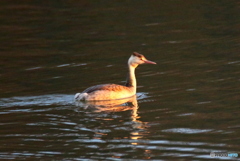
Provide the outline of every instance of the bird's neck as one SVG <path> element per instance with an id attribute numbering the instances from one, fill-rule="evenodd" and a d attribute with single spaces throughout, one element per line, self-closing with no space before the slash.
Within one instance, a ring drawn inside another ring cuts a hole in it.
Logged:
<path id="1" fill-rule="evenodd" d="M 136 92 L 136 88 L 137 84 L 135 74 L 135 68 L 137 68 L 130 65 L 127 67 L 129 68 L 129 72 L 127 76 L 126 85 L 128 87 L 133 87 L 135 92 Z"/>

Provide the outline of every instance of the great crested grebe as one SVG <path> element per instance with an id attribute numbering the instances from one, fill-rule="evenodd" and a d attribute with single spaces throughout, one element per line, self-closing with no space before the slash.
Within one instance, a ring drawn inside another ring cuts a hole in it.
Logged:
<path id="1" fill-rule="evenodd" d="M 86 89 L 81 93 L 77 93 L 75 96 L 75 100 L 80 101 L 93 101 L 104 100 L 121 99 L 130 97 L 135 95 L 136 93 L 136 86 L 137 86 L 135 74 L 135 69 L 138 65 L 146 63 L 149 64 L 155 64 L 157 63 L 148 60 L 142 55 L 136 52 L 134 52 L 129 59 L 128 62 L 129 74 L 128 72 L 127 80 L 125 86 L 121 85 L 113 84 L 103 84 L 90 87 Z"/>

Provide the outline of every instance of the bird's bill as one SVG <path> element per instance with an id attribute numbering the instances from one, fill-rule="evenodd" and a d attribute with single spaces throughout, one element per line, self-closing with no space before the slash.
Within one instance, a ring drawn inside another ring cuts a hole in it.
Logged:
<path id="1" fill-rule="evenodd" d="M 144 63 L 149 64 L 158 64 L 154 62 L 153 61 L 145 60 L 144 60 Z"/>

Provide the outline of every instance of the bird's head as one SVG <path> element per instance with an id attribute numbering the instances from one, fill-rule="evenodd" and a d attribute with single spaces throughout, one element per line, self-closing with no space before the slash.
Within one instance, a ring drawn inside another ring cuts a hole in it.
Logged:
<path id="1" fill-rule="evenodd" d="M 129 59 L 128 62 L 128 64 L 136 68 L 138 65 L 146 63 L 147 64 L 157 64 L 155 62 L 147 60 L 144 56 L 145 55 L 140 54 L 136 52 L 133 52 L 133 53 Z"/>

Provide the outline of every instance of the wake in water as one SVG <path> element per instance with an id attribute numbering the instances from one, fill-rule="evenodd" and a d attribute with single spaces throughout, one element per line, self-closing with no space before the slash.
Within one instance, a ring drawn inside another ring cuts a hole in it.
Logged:
<path id="1" fill-rule="evenodd" d="M 47 95 L 33 96 L 19 97 L 1 98 L 0 101 L 0 107 L 5 107 L 22 106 L 41 106 L 58 105 L 72 105 L 73 100 L 72 97 L 73 97 L 72 95 L 60 94 L 53 94 L 51 95 Z"/>
<path id="2" fill-rule="evenodd" d="M 17 97 L 3 98 L 0 99 L 0 107 L 8 107 L 21 106 L 19 107 L 28 106 L 48 106 L 52 105 L 63 106 L 74 105 L 73 95 L 63 94 L 52 94 L 48 95 L 30 96 Z M 137 99 L 140 100 L 148 97 L 146 93 L 137 93 Z"/>

